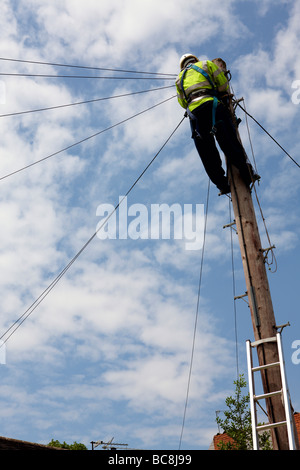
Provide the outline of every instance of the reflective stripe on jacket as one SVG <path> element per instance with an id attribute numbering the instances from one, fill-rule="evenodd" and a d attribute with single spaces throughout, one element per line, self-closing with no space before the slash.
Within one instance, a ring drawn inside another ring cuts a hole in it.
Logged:
<path id="1" fill-rule="evenodd" d="M 185 109 L 188 107 L 191 112 L 197 107 L 207 101 L 213 100 L 213 96 L 209 93 L 212 88 L 208 80 L 201 73 L 189 67 L 184 77 L 183 83 L 184 93 L 182 89 L 181 81 L 184 69 L 181 71 L 176 80 L 177 97 L 180 105 Z M 215 85 L 218 92 L 225 92 L 229 87 L 228 81 L 225 75 L 217 65 L 210 60 L 196 62 L 195 65 L 203 69 L 210 77 L 210 78 Z"/>

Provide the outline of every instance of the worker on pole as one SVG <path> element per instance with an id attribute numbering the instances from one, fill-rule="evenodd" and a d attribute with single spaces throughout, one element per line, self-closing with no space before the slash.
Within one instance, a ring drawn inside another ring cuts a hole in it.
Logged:
<path id="1" fill-rule="evenodd" d="M 218 188 L 221 194 L 226 194 L 230 192 L 230 188 L 227 176 L 223 168 L 219 152 L 216 145 L 215 137 L 229 164 L 233 164 L 239 170 L 240 174 L 247 186 L 259 178 L 248 161 L 243 147 L 239 140 L 229 112 L 222 99 L 226 101 L 229 91 L 229 84 L 225 74 L 214 62 L 207 60 L 201 61 L 194 55 L 189 53 L 183 55 L 180 60 L 180 72 L 176 80 L 177 97 L 180 105 L 186 110 L 190 120 L 192 135 L 195 145 L 209 178 Z"/>

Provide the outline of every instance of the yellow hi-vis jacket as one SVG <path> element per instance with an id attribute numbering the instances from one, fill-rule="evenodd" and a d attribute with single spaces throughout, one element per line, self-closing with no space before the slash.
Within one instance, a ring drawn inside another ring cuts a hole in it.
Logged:
<path id="1" fill-rule="evenodd" d="M 188 68 L 184 77 L 183 83 L 184 93 L 182 88 L 181 81 L 184 70 L 183 68 L 179 74 L 176 80 L 177 98 L 180 105 L 185 109 L 188 107 L 191 112 L 197 107 L 210 100 L 213 100 L 212 89 L 211 85 L 205 76 L 192 68 Z M 223 72 L 217 65 L 207 59 L 206 61 L 200 61 L 194 64 L 192 64 L 204 70 L 209 76 L 213 84 L 215 84 L 217 92 L 226 92 L 229 88 L 228 80 Z"/>

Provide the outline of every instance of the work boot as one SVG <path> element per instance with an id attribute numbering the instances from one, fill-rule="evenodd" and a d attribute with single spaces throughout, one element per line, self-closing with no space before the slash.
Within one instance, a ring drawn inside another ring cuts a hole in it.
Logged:
<path id="1" fill-rule="evenodd" d="M 252 184 L 253 183 L 261 179 L 260 175 L 256 174 L 251 164 L 249 163 L 247 163 L 247 164 L 249 171 Z"/>
<path id="2" fill-rule="evenodd" d="M 229 192 L 230 194 L 230 187 L 228 183 L 227 183 L 222 186 L 223 187 L 218 187 L 220 191 L 219 196 L 228 194 Z"/>

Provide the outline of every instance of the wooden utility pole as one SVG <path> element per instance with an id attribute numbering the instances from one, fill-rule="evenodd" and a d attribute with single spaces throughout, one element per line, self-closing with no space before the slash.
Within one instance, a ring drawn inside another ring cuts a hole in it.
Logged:
<path id="1" fill-rule="evenodd" d="M 237 169 L 233 165 L 229 172 L 229 177 L 231 189 L 231 196 L 240 247 L 250 309 L 255 341 L 275 337 L 277 332 L 276 324 L 263 253 L 250 190 L 241 178 Z M 261 371 L 262 382 L 264 393 L 274 392 L 282 389 L 281 378 L 279 368 L 274 367 Z M 285 421 L 285 412 L 281 396 L 277 395 L 266 399 L 266 405 L 269 423 Z M 277 342 L 266 342 L 257 346 L 258 361 L 260 365 L 279 362 Z M 272 429 L 273 450 L 289 450 L 288 436 L 286 426 Z M 297 435 L 294 439 L 297 443 Z"/>
<path id="2" fill-rule="evenodd" d="M 231 192 L 231 196 L 243 265 L 247 291 L 248 301 L 250 309 L 255 341 L 275 337 L 277 329 L 263 252 L 250 189 L 244 182 L 237 168 L 232 165 L 228 169 L 228 174 Z M 261 375 L 264 394 L 277 391 L 282 389 L 280 371 L 277 367 L 261 370 Z M 266 399 L 266 405 L 269 423 L 285 421 L 285 411 L 281 396 L 277 395 Z M 257 348 L 259 366 L 279 361 L 277 342 L 263 342 Z M 287 426 L 272 428 L 273 450 L 289 450 Z M 299 449 L 298 437 L 295 430 L 296 449 Z M 232 104 L 230 108 L 234 122 L 236 122 Z"/>

